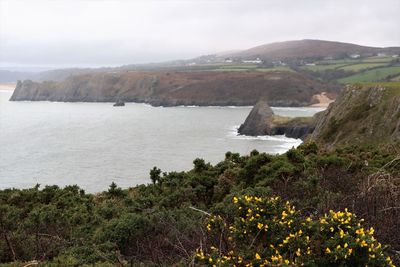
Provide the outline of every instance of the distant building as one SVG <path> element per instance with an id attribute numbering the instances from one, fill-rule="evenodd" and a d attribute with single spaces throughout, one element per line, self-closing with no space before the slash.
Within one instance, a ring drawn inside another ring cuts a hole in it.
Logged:
<path id="1" fill-rule="evenodd" d="M 242 60 L 243 63 L 253 63 L 258 64 L 262 63 L 262 60 L 259 58 L 254 59 L 256 60 Z"/>
<path id="2" fill-rule="evenodd" d="M 315 66 L 317 64 L 313 63 L 307 63 L 304 65 L 309 66 Z"/>
<path id="3" fill-rule="evenodd" d="M 225 58 L 225 63 L 231 63 L 234 61 L 230 58 Z"/>
<path id="4" fill-rule="evenodd" d="M 377 56 L 380 57 L 385 57 L 386 55 L 386 53 L 378 53 Z"/>
<path id="5" fill-rule="evenodd" d="M 399 55 L 392 55 L 392 58 L 396 58 L 400 56 Z"/>
<path id="6" fill-rule="evenodd" d="M 328 57 L 324 57 L 324 60 L 333 60 L 333 57 L 331 56 L 326 56 Z"/>
<path id="7" fill-rule="evenodd" d="M 360 58 L 360 54 L 351 54 L 350 57 L 353 58 Z"/>

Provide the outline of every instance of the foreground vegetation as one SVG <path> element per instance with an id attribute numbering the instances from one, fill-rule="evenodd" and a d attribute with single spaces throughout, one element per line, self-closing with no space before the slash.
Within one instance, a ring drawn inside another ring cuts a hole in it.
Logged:
<path id="1" fill-rule="evenodd" d="M 194 160 L 194 167 L 191 171 L 164 173 L 156 167 L 150 171 L 151 184 L 138 186 L 124 190 L 113 183 L 105 193 L 88 194 L 76 186 L 69 186 L 62 189 L 56 186 L 36 187 L 29 189 L 8 189 L 0 191 L 0 262 L 14 264 L 35 260 L 49 266 L 61 265 L 74 266 L 91 265 L 116 266 L 143 264 L 148 265 L 231 265 L 236 262 L 236 266 L 255 265 L 291 266 L 295 265 L 318 266 L 391 266 L 397 262 L 400 248 L 400 163 L 398 147 L 344 147 L 329 152 L 319 147 L 314 143 L 307 143 L 282 155 L 273 156 L 255 151 L 245 157 L 228 151 L 224 160 L 214 166 L 201 159 Z"/>

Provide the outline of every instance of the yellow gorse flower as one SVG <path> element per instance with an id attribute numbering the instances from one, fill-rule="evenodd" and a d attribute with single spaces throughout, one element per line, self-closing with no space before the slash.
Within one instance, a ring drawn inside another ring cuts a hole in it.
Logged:
<path id="1" fill-rule="evenodd" d="M 236 207 L 237 217 L 232 221 L 228 218 L 225 222 L 221 216 L 210 216 L 209 223 L 205 225 L 208 231 L 221 231 L 221 227 L 214 227 L 214 225 L 221 225 L 226 228 L 228 244 L 232 243 L 231 250 L 226 254 L 215 247 L 210 247 L 209 253 L 205 253 L 201 250 L 196 250 L 195 257 L 202 264 L 208 266 L 280 266 L 284 265 L 295 266 L 307 265 L 307 260 L 316 257 L 326 257 L 331 263 L 338 262 L 347 263 L 363 255 L 359 253 L 365 253 L 372 265 L 385 259 L 386 256 L 381 244 L 373 237 L 375 230 L 371 228 L 362 228 L 362 221 L 346 209 L 338 212 L 330 211 L 321 217 L 315 219 L 311 216 L 303 218 L 289 202 L 285 203 L 277 197 L 265 198 L 253 196 L 234 197 L 231 198 Z M 252 248 L 241 245 L 242 239 L 246 241 L 257 242 Z M 325 247 L 322 256 L 319 252 L 319 247 L 315 247 L 315 242 L 322 242 L 319 246 Z M 387 257 L 385 266 L 394 266 L 391 259 Z M 320 231 L 326 240 L 320 238 L 314 231 Z M 255 249 L 262 245 L 261 252 Z M 333 240 L 328 243 L 323 243 L 329 240 Z M 361 250 L 358 248 L 366 248 Z"/>

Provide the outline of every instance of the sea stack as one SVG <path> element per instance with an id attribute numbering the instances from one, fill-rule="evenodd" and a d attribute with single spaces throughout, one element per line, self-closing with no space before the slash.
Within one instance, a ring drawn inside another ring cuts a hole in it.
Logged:
<path id="1" fill-rule="evenodd" d="M 319 112 L 312 117 L 298 117 L 294 118 L 275 115 L 271 108 L 269 106 L 266 101 L 262 100 L 257 102 L 257 103 L 253 108 L 243 124 L 238 128 L 238 133 L 244 135 L 256 136 L 263 135 L 284 135 L 288 137 L 304 139 L 314 131 L 316 122 L 320 116 L 322 116 L 323 112 Z"/>
<path id="2" fill-rule="evenodd" d="M 259 100 L 256 104 L 251 111 L 243 124 L 238 128 L 238 133 L 244 135 L 256 136 L 261 135 L 267 135 L 271 134 L 271 129 L 270 125 L 271 125 L 273 119 L 274 113 L 270 107 L 265 100 Z"/>

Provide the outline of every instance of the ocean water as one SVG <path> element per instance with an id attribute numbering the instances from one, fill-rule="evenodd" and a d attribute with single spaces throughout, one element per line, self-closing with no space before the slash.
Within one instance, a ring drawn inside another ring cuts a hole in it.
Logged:
<path id="1" fill-rule="evenodd" d="M 281 153 L 300 144 L 300 140 L 277 136 L 266 136 L 256 137 L 238 136 L 236 132 L 239 125 L 243 122 L 250 111 L 252 107 L 154 107 L 144 104 L 127 103 L 125 107 L 113 107 L 111 103 L 70 103 L 48 102 L 9 102 L 12 91 L 0 90 L 0 188 L 25 188 L 33 186 L 38 183 L 42 185 L 55 184 L 61 186 L 76 184 L 89 192 L 105 191 L 113 181 L 123 188 L 150 182 L 149 171 L 154 165 L 165 171 L 178 171 L 191 169 L 193 160 L 198 157 L 214 164 L 223 159 L 226 151 L 238 152 L 245 155 L 254 149 L 272 154 Z M 274 108 L 277 114 L 289 116 L 309 116 L 323 109 L 313 108 Z"/>

